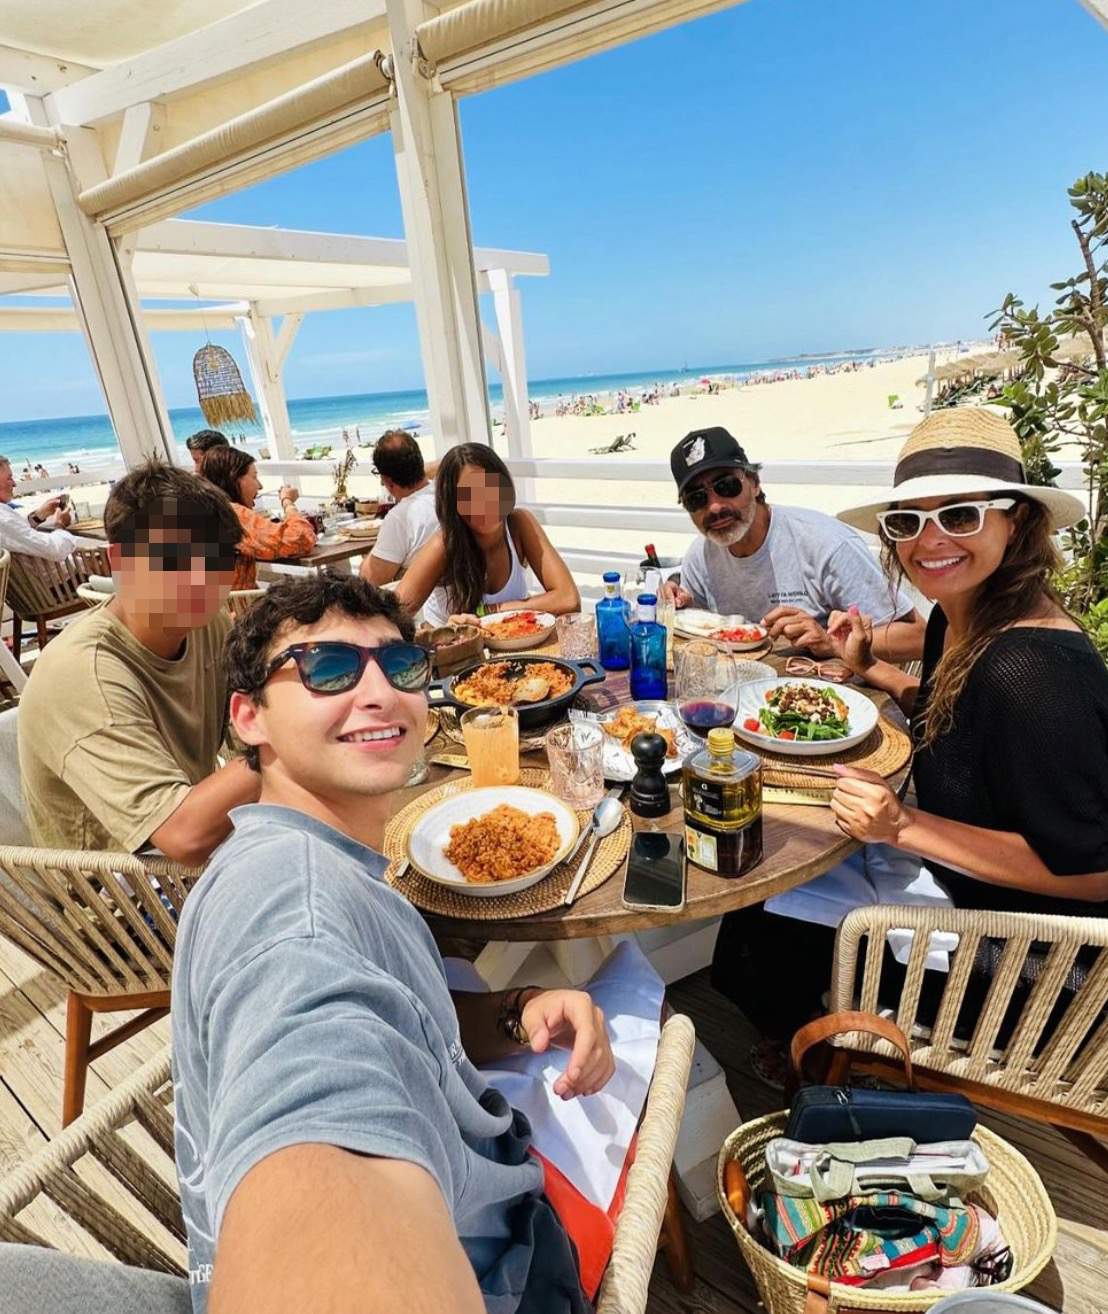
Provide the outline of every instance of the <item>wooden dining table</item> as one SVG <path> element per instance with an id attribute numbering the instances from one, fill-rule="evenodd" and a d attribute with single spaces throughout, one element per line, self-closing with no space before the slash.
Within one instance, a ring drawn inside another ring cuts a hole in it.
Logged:
<path id="1" fill-rule="evenodd" d="M 678 912 L 665 912 L 626 908 L 622 901 L 626 862 L 606 881 L 568 907 L 505 920 L 472 919 L 423 913 L 435 938 L 492 941 L 555 941 L 602 937 L 712 918 L 758 903 L 820 876 L 862 847 L 839 830 L 827 803 L 766 803 L 763 809 L 763 859 L 742 878 L 724 878 L 688 862 L 685 906 Z M 683 810 L 674 776 L 670 785 L 671 810 L 661 818 L 644 819 L 632 814 L 633 829 L 684 833 Z M 397 810 L 424 791 L 469 774 L 464 770 L 432 764 L 426 781 L 400 792 Z M 898 706 L 885 693 L 854 683 L 855 687 L 873 700 L 883 714 L 903 729 L 906 721 Z M 618 702 L 629 701 L 625 673 L 609 675 L 599 689 L 610 687 Z M 462 747 L 440 732 L 427 748 L 428 755 L 463 752 Z M 546 754 L 540 750 L 520 755 L 521 768 L 546 768 Z M 782 672 L 789 652 L 773 652 L 758 658 Z M 903 790 L 911 767 L 909 762 L 888 780 L 894 789 Z M 537 651 L 557 655 L 556 646 Z"/>

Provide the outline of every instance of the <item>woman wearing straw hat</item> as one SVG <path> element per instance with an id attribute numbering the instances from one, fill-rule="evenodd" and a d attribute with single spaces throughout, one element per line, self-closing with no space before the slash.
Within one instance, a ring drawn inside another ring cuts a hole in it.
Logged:
<path id="1" fill-rule="evenodd" d="M 1006 420 L 981 408 L 934 412 L 914 429 L 898 459 L 892 490 L 877 502 L 840 513 L 840 519 L 860 529 L 880 529 L 886 566 L 935 601 L 926 636 L 921 680 L 872 657 L 868 621 L 858 614 L 833 618 L 840 655 L 868 684 L 888 691 L 911 717 L 916 749 L 914 772 L 917 806 L 905 806 L 880 777 L 843 767 L 831 804 L 840 828 L 854 839 L 887 844 L 920 857 L 946 886 L 958 906 L 1037 912 L 1090 912 L 1089 904 L 1108 901 L 1108 669 L 1077 622 L 1065 611 L 1050 581 L 1062 563 L 1052 535 L 1085 515 L 1081 502 L 1068 492 L 1026 483 L 1018 437 Z"/>
<path id="2" fill-rule="evenodd" d="M 774 1045 L 818 1012 L 830 975 L 835 923 L 854 901 L 946 903 L 968 908 L 1094 914 L 1108 898 L 1108 670 L 1082 628 L 1065 612 L 1050 583 L 1061 562 L 1052 534 L 1082 518 L 1083 504 L 1068 492 L 1026 484 L 1018 436 L 1005 420 L 983 409 L 936 411 L 914 429 L 899 456 L 892 490 L 870 504 L 839 513 L 845 523 L 881 535 L 885 568 L 897 583 L 906 578 L 935 603 L 926 630 L 922 679 L 872 656 L 873 621 L 856 610 L 831 614 L 827 629 L 840 657 L 869 685 L 889 692 L 912 720 L 916 806 L 905 805 L 879 774 L 841 765 L 831 804 L 840 830 L 867 847 L 828 875 L 739 915 L 744 925 L 717 945 L 712 979 L 768 1038 L 751 1053 L 756 1072 L 774 1081 Z M 894 988 L 911 944 L 890 942 L 881 986 Z M 995 962 L 977 962 L 966 994 L 983 999 Z M 932 939 L 929 966 L 943 967 L 949 946 Z M 921 1009 L 925 1014 L 934 973 L 927 972 Z"/>

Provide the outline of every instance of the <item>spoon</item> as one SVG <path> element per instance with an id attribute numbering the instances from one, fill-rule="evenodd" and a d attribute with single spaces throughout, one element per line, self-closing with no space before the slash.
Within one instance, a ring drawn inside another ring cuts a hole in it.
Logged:
<path id="1" fill-rule="evenodd" d="M 606 795 L 595 807 L 590 825 L 590 841 L 583 860 L 563 900 L 564 906 L 571 906 L 575 900 L 589 868 L 599 839 L 613 832 L 621 822 L 624 810 L 623 805 L 616 799 Z"/>

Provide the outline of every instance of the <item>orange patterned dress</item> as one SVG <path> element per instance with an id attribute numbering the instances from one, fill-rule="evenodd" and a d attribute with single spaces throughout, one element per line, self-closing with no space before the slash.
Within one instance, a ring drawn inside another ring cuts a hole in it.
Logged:
<path id="1" fill-rule="evenodd" d="M 269 561 L 301 557 L 311 551 L 316 541 L 316 533 L 310 522 L 294 507 L 290 507 L 285 518 L 279 522 L 272 521 L 265 515 L 237 503 L 232 503 L 234 510 L 243 528 L 243 536 L 238 544 L 233 583 L 233 590 L 256 588 L 256 564 L 258 560 Z"/>

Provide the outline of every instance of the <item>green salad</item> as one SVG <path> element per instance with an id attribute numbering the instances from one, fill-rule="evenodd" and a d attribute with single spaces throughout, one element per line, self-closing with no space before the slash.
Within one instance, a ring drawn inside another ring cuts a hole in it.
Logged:
<path id="1" fill-rule="evenodd" d="M 765 706 L 760 709 L 756 726 L 747 723 L 746 727 L 778 739 L 810 742 L 842 739 L 850 733 L 848 709 L 844 701 L 829 688 L 805 683 L 798 683 L 775 687 L 767 692 Z"/>

